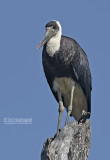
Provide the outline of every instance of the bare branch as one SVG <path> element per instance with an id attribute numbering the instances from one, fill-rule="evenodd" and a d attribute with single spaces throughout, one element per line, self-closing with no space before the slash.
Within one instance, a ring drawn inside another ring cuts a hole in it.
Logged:
<path id="1" fill-rule="evenodd" d="M 78 122 L 71 121 L 70 123 L 63 128 L 59 134 L 59 135 L 54 138 L 48 138 L 44 144 L 41 155 L 41 160 L 86 160 L 88 159 L 90 144 L 91 132 L 90 125 L 90 121 L 87 121 L 83 124 L 78 124 Z"/>

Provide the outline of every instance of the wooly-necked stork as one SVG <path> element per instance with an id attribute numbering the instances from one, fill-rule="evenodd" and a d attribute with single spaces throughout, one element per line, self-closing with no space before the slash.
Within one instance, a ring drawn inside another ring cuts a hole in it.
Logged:
<path id="1" fill-rule="evenodd" d="M 87 57 L 85 52 L 84 51 L 77 42 L 73 39 L 62 35 L 62 29 L 60 23 L 57 21 L 51 21 L 46 24 L 46 33 L 43 38 L 37 49 L 44 45 L 42 55 L 42 61 L 45 74 L 48 83 L 53 94 L 55 98 L 59 104 L 59 115 L 58 122 L 57 133 L 60 131 L 62 115 L 63 115 L 64 107 L 64 105 L 67 111 L 67 116 L 65 124 L 67 124 L 69 116 L 72 116 L 79 122 L 85 123 L 86 119 L 90 117 L 91 111 L 91 91 L 92 87 L 91 82 L 91 74 Z"/>

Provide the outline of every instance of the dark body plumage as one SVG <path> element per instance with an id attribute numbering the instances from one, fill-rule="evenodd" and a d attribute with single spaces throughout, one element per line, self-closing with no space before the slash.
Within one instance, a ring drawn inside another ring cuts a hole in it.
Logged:
<path id="1" fill-rule="evenodd" d="M 84 94 L 86 98 L 87 104 L 87 112 L 91 112 L 91 91 L 92 87 L 91 82 L 91 74 L 90 72 L 88 60 L 86 54 L 76 41 L 68 37 L 64 36 L 61 37 L 60 47 L 59 51 L 56 52 L 53 56 L 54 57 L 49 56 L 47 52 L 46 51 L 46 46 L 47 44 L 44 45 L 42 59 L 43 66 L 45 74 L 46 77 L 49 85 L 57 101 L 58 101 L 58 97 L 57 93 L 53 90 L 53 82 L 56 77 L 60 78 L 67 77 L 72 79 L 81 87 Z M 63 95 L 61 95 L 65 107 L 67 108 Z"/>

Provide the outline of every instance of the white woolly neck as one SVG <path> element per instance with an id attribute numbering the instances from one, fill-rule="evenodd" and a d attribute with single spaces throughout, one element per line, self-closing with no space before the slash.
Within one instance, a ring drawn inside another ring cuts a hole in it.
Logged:
<path id="1" fill-rule="evenodd" d="M 55 53 L 59 50 L 60 46 L 60 42 L 62 33 L 62 29 L 60 24 L 59 21 L 56 21 L 57 25 L 58 25 L 59 29 L 56 35 L 50 39 L 47 43 L 46 50 L 49 56 L 53 57 Z"/>

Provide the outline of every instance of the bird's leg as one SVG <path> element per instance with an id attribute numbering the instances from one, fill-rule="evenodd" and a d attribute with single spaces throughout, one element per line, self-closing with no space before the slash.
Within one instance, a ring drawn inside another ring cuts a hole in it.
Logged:
<path id="1" fill-rule="evenodd" d="M 60 132 L 61 128 L 61 122 L 64 109 L 63 102 L 61 101 L 59 101 L 59 116 L 58 121 L 57 134 Z"/>
<path id="2" fill-rule="evenodd" d="M 71 94 L 70 105 L 68 108 L 66 120 L 65 125 L 68 123 L 68 120 L 72 110 L 72 105 L 73 99 L 73 95 L 75 87 L 74 85 L 71 90 Z"/>

